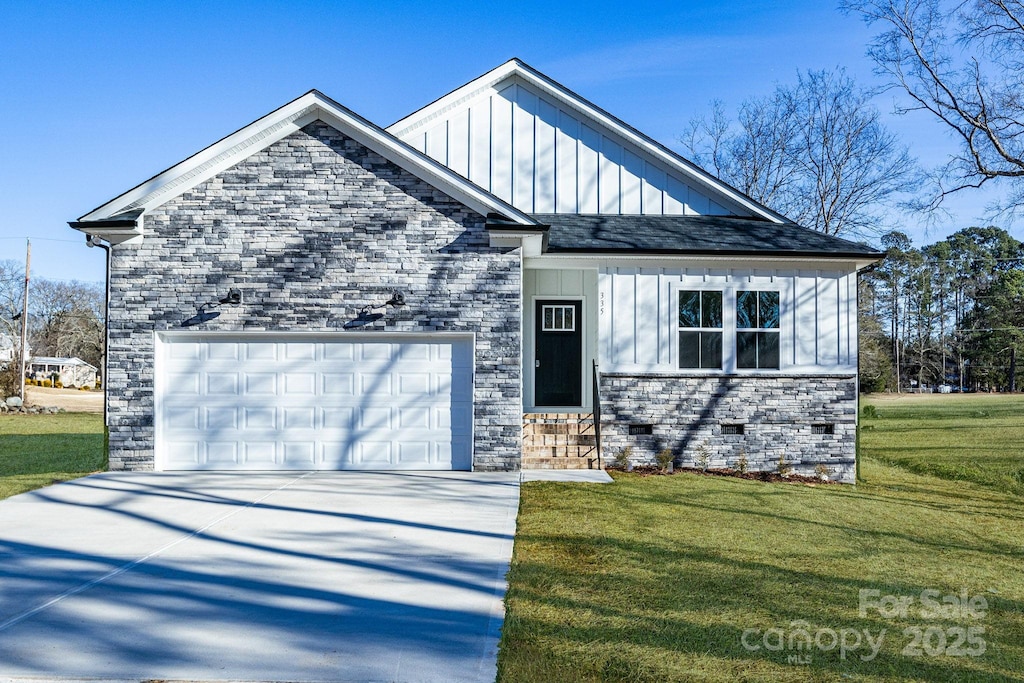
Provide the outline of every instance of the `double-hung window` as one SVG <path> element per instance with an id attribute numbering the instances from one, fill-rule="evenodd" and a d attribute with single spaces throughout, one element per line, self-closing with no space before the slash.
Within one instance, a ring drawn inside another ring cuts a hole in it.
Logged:
<path id="1" fill-rule="evenodd" d="M 679 314 L 678 321 L 679 349 L 679 368 L 722 369 L 723 329 L 723 293 L 719 291 L 679 290 Z"/>
<path id="2" fill-rule="evenodd" d="M 736 301 L 736 367 L 742 369 L 778 369 L 780 365 L 780 296 L 778 291 L 738 291 Z"/>

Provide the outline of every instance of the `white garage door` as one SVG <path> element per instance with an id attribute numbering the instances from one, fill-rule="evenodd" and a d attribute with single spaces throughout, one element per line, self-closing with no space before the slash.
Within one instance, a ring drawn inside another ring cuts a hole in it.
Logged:
<path id="1" fill-rule="evenodd" d="M 472 342 L 469 338 L 426 336 L 303 337 L 256 333 L 229 337 L 210 335 L 163 335 L 157 349 L 156 468 L 164 470 L 428 470 L 471 469 L 472 419 Z"/>

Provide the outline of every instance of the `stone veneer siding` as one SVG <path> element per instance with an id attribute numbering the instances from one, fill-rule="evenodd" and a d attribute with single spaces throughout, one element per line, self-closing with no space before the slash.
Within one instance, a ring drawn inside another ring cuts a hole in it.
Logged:
<path id="1" fill-rule="evenodd" d="M 832 479 L 852 483 L 855 478 L 856 452 L 856 378 L 852 376 L 748 376 L 712 377 L 604 374 L 601 378 L 602 451 L 607 462 L 627 446 L 632 446 L 634 463 L 652 463 L 656 453 L 667 448 L 674 453 L 676 466 L 699 467 L 698 457 L 703 448 L 709 457 L 709 468 L 735 467 L 741 453 L 746 455 L 750 471 L 776 471 L 782 455 L 796 473 L 813 476 L 819 462 L 830 469 Z M 652 424 L 653 435 L 629 435 L 629 424 Z M 744 424 L 744 435 L 722 434 L 722 424 Z M 833 424 L 834 434 L 812 434 L 814 424 Z"/>
<path id="2" fill-rule="evenodd" d="M 364 305 L 386 302 L 394 289 L 406 292 L 407 306 L 387 309 L 384 318 L 358 332 L 475 332 L 474 468 L 480 470 L 519 469 L 521 454 L 521 260 L 519 250 L 490 248 L 484 217 L 322 122 L 315 122 L 145 215 L 143 242 L 114 246 L 111 258 L 110 344 L 108 373 L 110 469 L 145 470 L 154 468 L 154 332 L 182 329 L 182 322 L 196 315 L 199 304 L 222 297 L 232 286 L 242 290 L 243 305 L 218 307 L 218 317 L 188 329 L 192 331 L 295 331 L 340 332 Z"/>

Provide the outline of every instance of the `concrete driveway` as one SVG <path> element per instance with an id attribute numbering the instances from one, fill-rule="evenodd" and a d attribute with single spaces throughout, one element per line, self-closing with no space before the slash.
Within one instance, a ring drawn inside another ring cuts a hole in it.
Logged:
<path id="1" fill-rule="evenodd" d="M 518 473 L 412 473 L 150 474 L 106 473 L 58 485 L 0 502 L 0 680 L 17 678 L 339 681 L 493 681 L 505 586 L 518 507 Z"/>

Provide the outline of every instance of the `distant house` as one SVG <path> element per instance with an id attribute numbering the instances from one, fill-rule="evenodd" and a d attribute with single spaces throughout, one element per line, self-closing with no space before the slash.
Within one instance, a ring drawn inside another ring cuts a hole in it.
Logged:
<path id="1" fill-rule="evenodd" d="M 620 452 L 647 463 L 665 449 L 680 463 L 772 470 L 783 460 L 805 475 L 823 467 L 842 482 L 854 480 L 857 407 L 857 273 L 883 256 L 873 248 L 805 229 L 740 192 L 522 62 L 511 60 L 384 129 L 313 90 L 88 213 L 70 226 L 109 244 L 110 368 L 106 381 L 111 470 L 251 470 L 410 469 L 501 470 L 600 466 L 598 440 L 606 458 Z"/>
<path id="2" fill-rule="evenodd" d="M 0 332 L 0 364 L 9 362 L 14 359 L 16 345 L 15 341 L 8 335 Z"/>
<path id="3" fill-rule="evenodd" d="M 99 376 L 98 368 L 77 357 L 68 358 L 39 356 L 31 358 L 31 362 L 26 370 L 28 377 L 32 379 L 58 381 L 65 387 L 77 387 L 94 384 Z"/>

